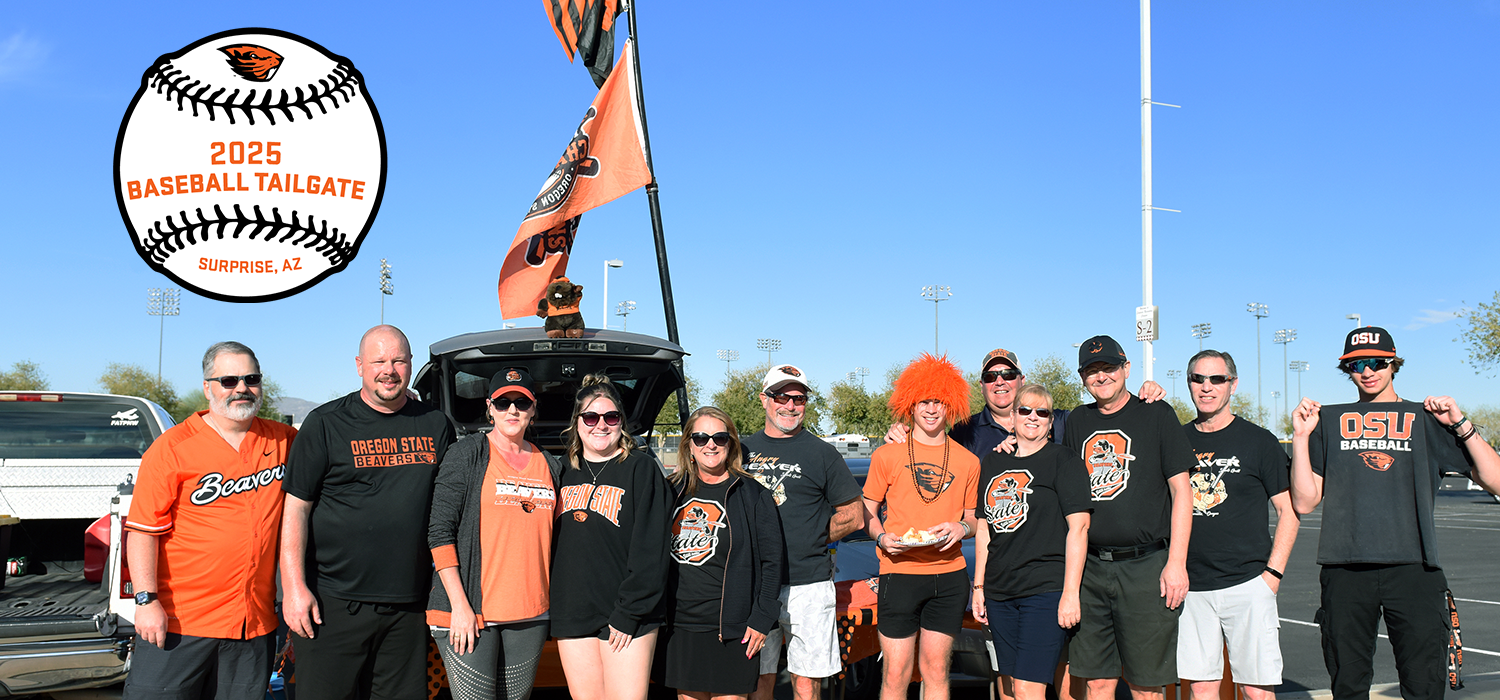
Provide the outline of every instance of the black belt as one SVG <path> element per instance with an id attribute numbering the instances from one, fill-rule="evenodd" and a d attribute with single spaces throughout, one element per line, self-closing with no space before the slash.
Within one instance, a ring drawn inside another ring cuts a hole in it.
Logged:
<path id="1" fill-rule="evenodd" d="M 1123 561 L 1138 558 L 1168 548 L 1167 540 L 1159 540 L 1152 543 L 1142 545 L 1126 547 L 1098 547 L 1092 546 L 1088 547 L 1088 553 L 1098 558 L 1102 561 Z"/>

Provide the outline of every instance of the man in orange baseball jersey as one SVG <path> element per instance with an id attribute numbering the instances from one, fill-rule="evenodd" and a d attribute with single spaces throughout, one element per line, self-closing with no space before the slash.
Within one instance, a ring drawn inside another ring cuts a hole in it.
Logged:
<path id="1" fill-rule="evenodd" d="M 204 391 L 210 409 L 194 414 L 159 437 L 143 456 L 125 528 L 132 532 L 126 547 L 136 597 L 134 658 L 124 692 L 126 698 L 196 698 L 203 696 L 249 700 L 263 697 L 270 672 L 277 625 L 274 578 L 283 496 L 280 484 L 295 429 L 256 417 L 263 399 L 259 363 L 251 349 L 233 341 L 213 344 L 203 357 Z"/>
<path id="2" fill-rule="evenodd" d="M 1357 387 L 1359 402 L 1325 406 L 1305 397 L 1294 410 L 1290 489 L 1293 508 L 1303 515 L 1324 504 L 1318 556 L 1322 594 L 1315 621 L 1320 623 L 1324 656 L 1334 700 L 1369 697 L 1378 624 L 1383 612 L 1404 699 L 1443 698 L 1447 627 L 1446 579 L 1438 561 L 1434 519 L 1435 495 L 1445 474 L 1467 475 L 1491 493 L 1500 492 L 1500 458 L 1449 396 L 1428 396 L 1421 403 L 1400 399 L 1392 380 L 1403 364 L 1388 330 L 1371 326 L 1350 331 L 1338 366 Z"/>

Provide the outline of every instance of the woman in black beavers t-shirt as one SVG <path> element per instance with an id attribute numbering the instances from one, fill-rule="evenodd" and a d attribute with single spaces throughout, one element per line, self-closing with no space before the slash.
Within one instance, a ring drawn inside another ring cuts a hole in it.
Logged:
<path id="1" fill-rule="evenodd" d="M 588 375 L 578 393 L 568 434 L 567 464 L 559 483 L 551 581 L 551 626 L 572 698 L 576 700 L 644 700 L 657 634 L 663 620 L 662 595 L 667 580 L 670 490 L 656 461 L 635 449 L 633 437 L 624 431 L 624 405 L 610 380 L 602 375 Z"/>
<path id="2" fill-rule="evenodd" d="M 974 585 L 972 607 L 975 619 L 988 623 L 993 634 L 998 671 L 1009 695 L 1020 700 L 1044 700 L 1047 684 L 1052 682 L 1062 646 L 1080 617 L 1079 595 L 1091 513 L 1088 474 L 1079 457 L 1047 439 L 1052 423 L 1052 401 L 1047 389 L 1035 383 L 1021 388 L 1015 405 L 1017 445 L 1014 454 L 992 452 L 982 457 L 978 499 L 980 526 L 976 534 L 976 570 L 983 581 Z"/>

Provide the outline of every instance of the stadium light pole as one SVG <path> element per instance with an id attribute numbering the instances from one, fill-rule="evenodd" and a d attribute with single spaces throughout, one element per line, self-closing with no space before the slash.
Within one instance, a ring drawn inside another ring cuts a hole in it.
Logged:
<path id="1" fill-rule="evenodd" d="M 1176 382 L 1176 378 L 1184 374 L 1183 370 L 1177 369 L 1168 369 L 1166 373 L 1172 380 L 1173 386 L 1173 398 L 1177 398 Z"/>
<path id="2" fill-rule="evenodd" d="M 1275 332 L 1273 338 L 1273 343 L 1282 344 L 1284 353 L 1283 364 L 1284 385 L 1282 390 L 1283 402 L 1289 401 L 1288 384 L 1288 373 L 1289 363 L 1287 359 L 1287 346 L 1292 342 L 1296 340 L 1297 334 L 1296 329 L 1282 329 Z M 1283 409 L 1284 416 L 1289 413 L 1289 408 L 1284 402 Z"/>
<path id="3" fill-rule="evenodd" d="M 922 297 L 926 300 L 931 301 L 935 304 L 934 309 L 934 355 L 939 354 L 939 327 L 938 304 L 951 298 L 951 287 L 944 285 L 930 285 L 922 287 Z"/>
<path id="4" fill-rule="evenodd" d="M 380 280 L 381 302 L 380 323 L 384 326 L 384 310 L 385 296 L 393 295 L 394 290 L 391 271 L 392 267 L 385 258 L 380 259 Z"/>
<path id="5" fill-rule="evenodd" d="M 148 288 L 148 315 L 160 317 L 158 371 L 158 384 L 161 385 L 162 361 L 162 351 L 164 339 L 164 321 L 167 316 L 180 316 L 180 289 L 174 288 Z"/>
<path id="6" fill-rule="evenodd" d="M 608 296 L 608 278 L 610 268 L 619 268 L 623 266 L 623 261 L 618 259 L 604 260 L 603 295 L 603 304 L 601 322 L 601 329 L 608 329 L 607 319 L 609 311 Z"/>
<path id="7" fill-rule="evenodd" d="M 757 349 L 763 351 L 767 352 L 768 360 L 768 365 L 772 363 L 772 353 L 779 351 L 781 347 L 781 340 L 777 339 L 769 339 L 763 338 L 757 340 Z"/>
<path id="8" fill-rule="evenodd" d="M 864 379 L 871 371 L 865 367 L 855 367 L 854 373 L 858 375 L 862 391 L 864 387 Z"/>
<path id="9" fill-rule="evenodd" d="M 1157 210 L 1180 213 L 1180 210 L 1161 208 L 1153 206 L 1152 153 L 1152 105 L 1180 108 L 1180 106 L 1152 101 L 1151 66 L 1151 40 L 1150 0 L 1140 0 L 1141 136 L 1141 212 L 1142 305 L 1137 311 L 1137 319 L 1141 318 L 1142 312 L 1147 312 L 1153 321 L 1149 339 L 1143 341 L 1143 349 L 1145 380 L 1152 380 L 1154 366 L 1153 341 L 1158 335 L 1155 320 L 1157 315 L 1153 302 L 1153 212 Z"/>
<path id="10" fill-rule="evenodd" d="M 1346 319 L 1353 320 L 1355 323 L 1355 327 L 1358 328 L 1361 326 L 1362 315 L 1358 313 L 1351 313 L 1346 316 Z"/>
<path id="11" fill-rule="evenodd" d="M 1204 323 L 1192 324 L 1192 333 L 1193 337 L 1197 338 L 1199 342 L 1199 350 L 1203 351 L 1203 340 L 1211 335 L 1211 323 Z"/>
<path id="12" fill-rule="evenodd" d="M 1300 398 L 1302 395 L 1300 383 L 1302 373 L 1306 371 L 1310 368 L 1310 362 L 1298 360 L 1298 361 L 1290 361 L 1290 369 L 1294 372 L 1298 373 L 1299 381 L 1299 388 L 1297 394 Z"/>
<path id="13" fill-rule="evenodd" d="M 1263 374 L 1261 360 L 1261 320 L 1269 315 L 1268 306 L 1263 303 L 1252 302 L 1247 304 L 1247 311 L 1251 313 L 1256 317 L 1257 339 L 1257 415 L 1262 410 L 1263 384 Z"/>
<path id="14" fill-rule="evenodd" d="M 740 354 L 738 350 L 725 349 L 721 349 L 717 351 L 718 360 L 726 362 L 726 378 L 731 372 L 732 362 L 739 360 Z"/>
<path id="15" fill-rule="evenodd" d="M 616 315 L 622 316 L 622 331 L 628 330 L 628 315 L 638 307 L 635 301 L 622 301 L 617 304 Z"/>

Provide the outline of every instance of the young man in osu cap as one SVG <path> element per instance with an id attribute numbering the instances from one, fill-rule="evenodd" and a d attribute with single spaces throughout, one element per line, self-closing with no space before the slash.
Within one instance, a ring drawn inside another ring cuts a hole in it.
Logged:
<path id="1" fill-rule="evenodd" d="M 1467 475 L 1491 494 L 1500 491 L 1500 458 L 1449 396 L 1429 396 L 1420 402 L 1401 400 L 1392 379 L 1403 365 L 1389 331 L 1369 325 L 1349 332 L 1338 367 L 1357 387 L 1358 402 L 1325 406 L 1304 397 L 1293 412 L 1293 448 L 1290 489 L 1294 508 L 1303 515 L 1324 503 L 1318 558 L 1322 597 L 1315 621 L 1320 625 L 1325 659 L 1334 699 L 1368 698 L 1378 623 L 1383 609 L 1404 699 L 1443 698 L 1447 639 L 1446 580 L 1438 560 L 1434 521 L 1435 496 L 1444 475 Z"/>

